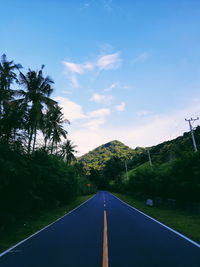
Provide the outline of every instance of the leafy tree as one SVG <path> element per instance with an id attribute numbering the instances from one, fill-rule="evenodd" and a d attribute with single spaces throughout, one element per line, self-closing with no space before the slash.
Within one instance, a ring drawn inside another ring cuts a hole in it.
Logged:
<path id="1" fill-rule="evenodd" d="M 60 155 L 67 163 L 69 165 L 74 161 L 76 161 L 76 157 L 75 157 L 74 153 L 78 153 L 77 152 L 75 149 L 77 146 L 73 144 L 71 140 L 68 140 L 66 141 L 62 144 L 60 145 L 60 149 L 59 153 Z"/>

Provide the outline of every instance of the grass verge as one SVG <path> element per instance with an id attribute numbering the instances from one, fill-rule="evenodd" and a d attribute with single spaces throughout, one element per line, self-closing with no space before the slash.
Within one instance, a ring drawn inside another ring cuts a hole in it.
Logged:
<path id="1" fill-rule="evenodd" d="M 177 209 L 171 209 L 163 207 L 150 207 L 145 205 L 144 201 L 139 200 L 134 198 L 135 197 L 125 195 L 123 194 L 114 193 L 112 194 L 116 196 L 120 199 L 143 212 L 177 231 L 188 237 L 194 241 L 198 243 L 200 243 L 200 233 L 199 229 L 200 223 L 200 214 L 196 214 L 193 212 Z"/>
<path id="2" fill-rule="evenodd" d="M 24 239 L 41 229 L 50 224 L 67 213 L 75 208 L 93 196 L 94 195 L 88 195 L 86 196 L 81 196 L 76 198 L 76 199 L 69 203 L 63 206 L 50 210 L 41 212 L 41 214 L 37 216 L 30 217 L 25 220 L 19 222 L 15 225 L 12 225 L 12 227 L 8 228 L 1 238 L 0 247 L 0 252 L 4 251 L 10 247 Z"/>

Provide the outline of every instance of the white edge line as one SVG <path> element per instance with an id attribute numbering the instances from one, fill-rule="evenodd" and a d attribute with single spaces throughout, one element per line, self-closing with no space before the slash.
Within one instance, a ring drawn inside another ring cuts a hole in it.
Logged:
<path id="1" fill-rule="evenodd" d="M 192 240 L 179 232 L 177 232 L 177 231 L 162 223 L 150 216 L 141 211 L 125 202 L 114 195 L 110 193 L 113 196 L 119 200 L 123 203 L 135 210 L 147 217 L 161 225 L 171 231 L 185 239 L 191 243 L 199 248 L 200 248 L 200 244 Z"/>
<path id="2" fill-rule="evenodd" d="M 85 204 L 90 200 L 96 196 L 96 194 L 90 198 L 75 208 L 64 215 L 48 225 L 34 233 L 28 237 L 19 242 L 8 249 L 1 253 L 0 252 L 0 257 L 1 257 L 7 253 L 12 250 L 16 247 L 28 240 L 39 233 L 52 225 L 66 216 L 73 212 L 80 207 Z"/>

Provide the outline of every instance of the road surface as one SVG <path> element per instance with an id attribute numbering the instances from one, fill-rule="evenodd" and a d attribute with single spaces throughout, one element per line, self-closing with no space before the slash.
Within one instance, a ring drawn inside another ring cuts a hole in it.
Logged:
<path id="1" fill-rule="evenodd" d="M 43 230 L 16 246 L 1 255 L 0 260 L 0 267 L 98 267 L 102 266 L 117 267 L 200 267 L 200 245 L 191 242 L 174 232 L 122 202 L 112 195 L 106 192 L 99 192 L 92 198 L 81 206 Z"/>

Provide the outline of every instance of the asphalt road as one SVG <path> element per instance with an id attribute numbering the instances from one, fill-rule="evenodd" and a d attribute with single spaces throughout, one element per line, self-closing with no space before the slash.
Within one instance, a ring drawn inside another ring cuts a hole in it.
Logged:
<path id="1" fill-rule="evenodd" d="M 62 218 L 56 222 L 12 249 L 0 257 L 0 267 L 97 267 L 102 266 L 103 244 L 104 216 L 104 198 L 106 207 L 107 221 L 108 253 L 108 263 L 109 267 L 189 267 L 200 267 L 200 248 L 187 240 L 125 204 L 110 194 L 105 192 L 99 192 L 98 194 L 80 207 Z"/>

